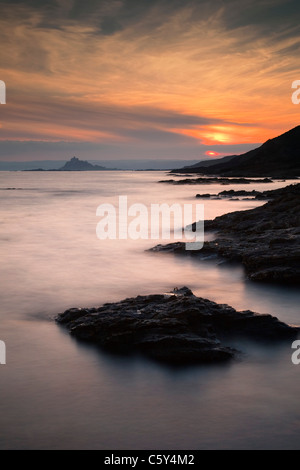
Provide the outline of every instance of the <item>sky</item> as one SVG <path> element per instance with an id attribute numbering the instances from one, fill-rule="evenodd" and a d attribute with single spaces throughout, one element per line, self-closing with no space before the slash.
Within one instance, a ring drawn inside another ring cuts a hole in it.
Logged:
<path id="1" fill-rule="evenodd" d="M 85 160 L 136 159 L 202 159 L 242 153 L 298 125 L 300 106 L 292 103 L 292 82 L 300 78 L 299 62 L 300 52 L 300 5 L 298 0 L 128 0 L 51 0 L 0 1 L 0 79 L 6 83 L 6 104 L 0 104 L 0 161 L 53 160 L 67 159 L 74 155 Z"/>

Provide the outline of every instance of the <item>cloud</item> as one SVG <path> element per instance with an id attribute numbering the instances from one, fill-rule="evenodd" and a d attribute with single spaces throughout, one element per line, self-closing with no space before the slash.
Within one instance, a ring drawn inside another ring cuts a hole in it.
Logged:
<path id="1" fill-rule="evenodd" d="M 208 158 L 206 153 L 208 149 L 212 152 L 216 152 L 220 155 L 237 154 L 241 154 L 258 146 L 258 144 L 226 145 L 217 145 L 211 146 L 199 145 L 190 140 L 187 146 L 185 142 L 168 142 L 165 146 L 155 140 L 151 146 L 145 146 L 141 141 L 130 143 L 125 146 L 116 142 L 112 143 L 70 142 L 61 141 L 53 142 L 29 141 L 2 141 L 0 147 L 0 161 L 4 162 L 41 160 L 67 160 L 74 155 L 82 159 L 89 160 L 116 160 L 141 159 L 141 155 L 146 159 L 162 160 L 166 159 L 189 160 L 199 160 Z"/>
<path id="2" fill-rule="evenodd" d="M 47 100 L 39 95 L 32 98 L 22 98 L 19 104 L 17 95 L 11 94 L 9 104 L 4 108 L 2 113 L 3 127 L 1 135 L 1 140 L 12 138 L 28 140 L 60 140 L 64 137 L 68 140 L 90 140 L 96 142 L 106 141 L 106 142 L 142 140 L 149 143 L 156 139 L 166 143 L 169 138 L 171 144 L 175 139 L 188 143 L 188 139 L 181 130 L 186 128 L 195 129 L 211 126 L 229 125 L 251 127 L 251 123 L 232 123 L 216 118 L 209 118 L 205 116 L 188 114 L 168 109 L 161 109 L 152 105 L 136 106 L 120 105 L 115 103 L 87 100 L 56 97 Z"/>
<path id="3" fill-rule="evenodd" d="M 130 0 L 96 1 L 63 0 L 55 1 L 1 1 L 0 42 L 5 45 L 0 52 L 0 78 L 7 83 L 7 106 L 0 108 L 0 140 L 39 140 L 101 143 L 113 146 L 122 143 L 124 154 L 143 143 L 145 152 L 166 151 L 166 145 L 178 144 L 181 150 L 201 147 L 203 143 L 209 145 L 262 142 L 297 124 L 299 111 L 291 102 L 290 83 L 298 78 L 297 59 L 299 55 L 299 15 L 296 2 L 286 0 L 200 1 L 158 0 L 144 1 Z"/>

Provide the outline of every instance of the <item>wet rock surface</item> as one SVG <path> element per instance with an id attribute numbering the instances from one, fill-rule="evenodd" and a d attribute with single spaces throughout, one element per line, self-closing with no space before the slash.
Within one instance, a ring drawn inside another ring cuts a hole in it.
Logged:
<path id="1" fill-rule="evenodd" d="M 300 183 L 276 190 L 263 193 L 272 199 L 264 205 L 251 210 L 229 213 L 210 221 L 205 221 L 205 231 L 216 231 L 216 238 L 212 241 L 204 243 L 204 247 L 198 252 L 186 252 L 184 243 L 169 244 L 165 246 L 161 245 L 154 247 L 152 251 L 172 252 L 192 255 L 199 254 L 201 258 L 214 254 L 233 261 L 239 261 L 244 265 L 247 275 L 251 280 L 273 282 L 300 284 Z"/>
<path id="2" fill-rule="evenodd" d="M 253 190 L 226 190 L 222 191 L 217 194 L 203 193 L 205 194 L 196 194 L 196 198 L 202 198 L 207 199 L 212 198 L 217 199 L 221 199 L 245 197 L 258 200 L 264 200 L 273 199 L 278 196 L 284 195 L 286 193 L 285 188 L 278 188 L 280 189 L 272 190 L 261 191 Z"/>
<path id="3" fill-rule="evenodd" d="M 222 344 L 220 339 L 227 336 L 245 336 L 255 338 L 273 340 L 290 339 L 297 336 L 298 328 L 292 327 L 280 322 L 277 318 L 267 314 L 262 315 L 249 311 L 239 312 L 227 305 L 221 305 L 206 299 L 195 296 L 190 289 L 184 287 L 167 294 L 147 295 L 130 298 L 114 303 L 107 303 L 100 307 L 83 309 L 79 308 L 72 308 L 58 315 L 56 321 L 68 328 L 71 334 L 78 339 L 94 343 L 103 349 L 114 353 L 125 354 L 139 353 L 155 360 L 174 365 L 183 365 L 197 363 L 216 363 L 229 360 L 237 356 L 239 352 L 232 348 Z"/>
<path id="4" fill-rule="evenodd" d="M 187 178 L 179 180 L 170 179 L 166 180 L 161 180 L 157 183 L 166 183 L 176 185 L 189 185 L 208 184 L 212 184 L 217 183 L 222 185 L 239 184 L 262 183 L 271 183 L 274 181 L 269 178 L 258 179 L 242 178 L 244 177 L 238 178 L 214 177 L 201 177 L 197 178 Z"/>
<path id="5" fill-rule="evenodd" d="M 238 198 L 242 197 L 243 198 L 247 197 L 254 199 L 266 199 L 269 197 L 268 196 L 264 194 L 268 192 L 269 191 L 264 192 L 262 192 L 255 190 L 249 191 L 243 190 L 225 190 L 216 194 L 205 193 L 203 194 L 196 194 L 196 198 L 207 199 L 211 198 L 214 199 L 219 199 Z"/>

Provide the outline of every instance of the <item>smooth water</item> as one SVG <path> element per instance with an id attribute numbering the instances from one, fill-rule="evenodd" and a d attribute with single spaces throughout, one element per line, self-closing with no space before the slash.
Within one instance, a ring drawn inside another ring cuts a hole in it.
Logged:
<path id="1" fill-rule="evenodd" d="M 196 294 L 237 308 L 271 313 L 287 323 L 300 324 L 300 296 L 297 288 L 255 284 L 246 280 L 242 266 L 145 251 L 160 240 L 99 240 L 96 236 L 96 209 L 100 203 L 111 203 L 117 206 L 119 195 L 128 195 L 128 204 L 143 203 L 148 207 L 153 203 L 204 203 L 206 220 L 227 212 L 251 208 L 263 203 L 258 201 L 196 200 L 195 193 L 216 193 L 225 189 L 273 189 L 289 183 L 222 186 L 217 184 L 193 186 L 175 186 L 156 183 L 160 179 L 166 179 L 164 172 L 97 172 L 93 173 L 21 172 L 0 172 L 1 314 L 0 340 L 5 341 L 7 349 L 7 365 L 0 365 L 0 449 L 247 449 L 299 448 L 300 414 L 298 395 L 300 391 L 300 367 L 291 363 L 291 344 L 267 345 L 251 342 L 235 343 L 245 353 L 241 360 L 222 366 L 200 366 L 174 370 L 140 358 L 122 358 L 108 355 L 73 339 L 52 320 L 56 314 L 72 306 L 92 306 L 140 294 L 161 293 L 186 284 Z"/>

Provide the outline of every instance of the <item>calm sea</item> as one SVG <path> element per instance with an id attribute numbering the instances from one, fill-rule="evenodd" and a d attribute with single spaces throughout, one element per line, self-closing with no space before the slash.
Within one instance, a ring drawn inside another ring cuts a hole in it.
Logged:
<path id="1" fill-rule="evenodd" d="M 216 193 L 225 189 L 249 189 L 249 185 L 223 186 L 217 184 L 201 186 L 177 186 L 158 184 L 157 180 L 167 178 L 163 172 L 120 172 L 70 173 L 0 172 L 0 214 L 1 266 L 0 339 L 6 342 L 8 364 L 0 366 L 0 449 L 277 449 L 300 448 L 300 366 L 292 365 L 290 344 L 267 346 L 253 341 L 234 344 L 245 352 L 242 359 L 223 366 L 198 366 L 175 370 L 142 359 L 113 357 L 74 340 L 53 321 L 56 314 L 72 306 L 92 306 L 140 294 L 159 293 L 186 285 L 196 294 L 237 308 L 271 313 L 286 322 L 300 325 L 300 294 L 297 288 L 254 284 L 246 280 L 242 266 L 144 251 L 159 242 L 148 240 L 99 240 L 96 235 L 96 208 L 103 203 L 118 204 L 118 195 L 127 195 L 129 204 L 142 203 L 149 207 L 151 203 L 200 203 L 195 198 L 195 193 Z M 205 218 L 210 219 L 227 212 L 252 208 L 263 203 L 256 201 L 205 200 Z M 271 184 L 253 184 L 250 189 L 273 189 L 287 185 L 286 181 Z"/>

